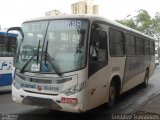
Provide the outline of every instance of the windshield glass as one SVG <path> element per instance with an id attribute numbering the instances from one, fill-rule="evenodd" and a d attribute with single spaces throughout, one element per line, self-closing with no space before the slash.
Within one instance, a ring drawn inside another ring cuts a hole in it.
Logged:
<path id="1" fill-rule="evenodd" d="M 14 64 L 17 68 L 22 69 L 23 67 L 27 62 L 37 51 L 38 47 L 40 52 L 38 53 L 41 53 L 45 36 L 46 31 L 47 29 L 48 21 L 38 21 L 40 22 L 35 22 L 25 23 L 20 27 L 22 28 L 24 35 L 24 36 L 23 40 L 20 34 L 18 36 L 18 42 L 17 48 L 16 55 L 14 59 Z M 35 71 L 37 70 L 33 70 L 34 67 L 38 69 L 37 72 L 40 69 L 36 67 L 39 66 L 40 68 L 39 62 L 40 64 L 40 60 L 39 60 L 37 65 L 37 56 L 35 56 L 33 60 L 29 63 L 25 69 L 25 71 L 31 71 L 31 70 Z"/>
<path id="2" fill-rule="evenodd" d="M 81 20 L 77 19 L 77 20 L 73 19 L 75 20 L 58 20 L 44 21 L 25 23 L 22 25 L 22 29 L 24 33 L 24 39 L 19 41 L 18 43 L 19 47 L 17 50 L 17 57 L 16 57 L 14 62 L 16 67 L 20 69 L 24 68 L 23 67 L 30 58 L 37 52 L 37 51 L 39 47 L 39 58 L 37 62 L 37 54 L 34 58 L 27 66 L 24 71 L 34 72 L 41 71 L 39 72 L 44 72 L 55 73 L 55 71 L 62 73 L 68 72 L 81 69 L 85 66 L 86 61 L 87 35 L 88 28 L 89 22 L 86 20 Z"/>

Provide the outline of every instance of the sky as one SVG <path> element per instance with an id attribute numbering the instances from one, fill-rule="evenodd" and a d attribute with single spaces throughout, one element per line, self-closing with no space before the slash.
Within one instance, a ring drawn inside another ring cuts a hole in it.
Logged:
<path id="1" fill-rule="evenodd" d="M 22 22 L 28 19 L 36 18 L 37 17 L 41 17 L 45 16 L 45 12 L 47 12 L 51 10 L 55 10 L 56 9 L 66 13 L 71 14 L 71 4 L 81 0 L 1 0 L 0 15 L 0 24 L 2 29 L 16 26 L 21 26 Z M 142 9 L 147 10 L 149 14 L 153 17 L 156 12 L 160 12 L 160 0 L 93 0 L 94 2 L 94 4 L 98 4 L 99 6 L 99 15 L 109 19 L 111 20 L 120 19 L 124 19 L 127 17 L 126 16 L 130 15 L 130 17 L 135 16 L 138 9 Z"/>

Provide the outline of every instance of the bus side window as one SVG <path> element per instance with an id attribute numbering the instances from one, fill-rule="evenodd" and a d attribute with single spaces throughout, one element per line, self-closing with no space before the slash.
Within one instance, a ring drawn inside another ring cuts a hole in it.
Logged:
<path id="1" fill-rule="evenodd" d="M 89 63 L 90 61 L 89 66 L 89 76 L 93 74 L 102 68 L 107 64 L 107 33 L 104 31 L 99 30 L 102 28 L 97 29 L 97 27 L 95 31 L 95 29 L 92 29 L 90 44 L 90 58 Z M 103 24 L 102 26 L 104 26 Z"/>
<path id="2" fill-rule="evenodd" d="M 110 48 L 110 53 L 111 57 L 124 56 L 125 52 L 124 39 L 124 32 L 116 29 L 114 28 L 110 28 L 109 31 L 109 42 L 110 46 L 109 44 Z"/>

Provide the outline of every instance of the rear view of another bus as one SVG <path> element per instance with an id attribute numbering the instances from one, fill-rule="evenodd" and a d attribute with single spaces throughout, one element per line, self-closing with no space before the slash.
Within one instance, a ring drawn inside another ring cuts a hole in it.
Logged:
<path id="1" fill-rule="evenodd" d="M 12 62 L 13 64 L 13 57 L 15 53 L 16 45 L 17 34 L 11 33 L 9 33 L 7 39 L 5 37 L 6 32 L 0 32 L 0 92 L 4 91 L 8 91 L 11 90 L 11 86 L 13 73 L 12 70 L 13 72 Z"/>

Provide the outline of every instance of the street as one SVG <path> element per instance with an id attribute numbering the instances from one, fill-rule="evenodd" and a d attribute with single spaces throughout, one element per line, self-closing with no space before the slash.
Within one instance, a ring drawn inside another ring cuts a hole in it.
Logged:
<path id="1" fill-rule="evenodd" d="M 43 120 L 41 119 L 49 120 L 53 119 L 58 120 L 68 120 L 73 119 L 80 120 L 84 119 L 93 120 L 106 120 L 112 114 L 130 114 L 134 113 L 140 109 L 140 107 L 150 100 L 153 97 L 160 93 L 160 68 L 158 68 L 155 70 L 155 74 L 150 78 L 149 85 L 147 88 L 143 88 L 140 86 L 137 87 L 122 95 L 120 99 L 113 108 L 109 109 L 104 105 L 100 106 L 100 107 L 95 109 L 88 112 L 79 114 L 62 112 L 35 107 L 18 104 L 12 101 L 11 97 L 11 93 L 1 93 L 0 96 L 0 112 L 2 115 L 3 117 L 3 114 L 10 114 L 17 115 L 18 113 L 18 120 L 36 120 L 34 119 Z M 0 117 L 1 119 L 1 115 Z"/>

